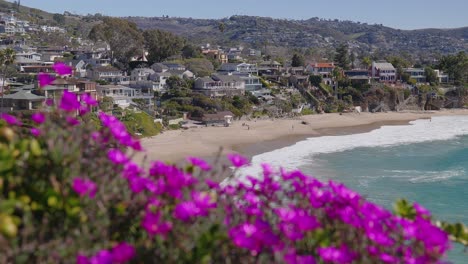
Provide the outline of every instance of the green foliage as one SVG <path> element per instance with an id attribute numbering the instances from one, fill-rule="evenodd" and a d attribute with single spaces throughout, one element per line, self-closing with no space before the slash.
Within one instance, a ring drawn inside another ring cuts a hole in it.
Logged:
<path id="1" fill-rule="evenodd" d="M 337 65 L 346 70 L 350 68 L 350 62 L 348 49 L 349 49 L 348 45 L 343 43 L 336 49 L 336 52 L 334 60 L 337 64 Z"/>
<path id="2" fill-rule="evenodd" d="M 434 84 L 438 83 L 437 75 L 436 74 L 434 70 L 430 67 L 426 67 L 425 69 L 426 81 L 432 84 Z"/>
<path id="3" fill-rule="evenodd" d="M 159 123 L 155 123 L 153 118 L 145 112 L 136 113 L 131 111 L 125 111 L 125 116 L 122 117 L 121 120 L 126 126 L 128 131 L 132 134 L 140 133 L 142 137 L 154 136 L 160 133 L 161 129 Z"/>
<path id="4" fill-rule="evenodd" d="M 184 46 L 186 41 L 182 38 L 175 35 L 170 32 L 154 29 L 150 30 L 146 30 L 143 34 L 145 45 L 149 52 L 148 60 L 152 63 L 164 61 L 168 57 L 178 54 Z"/>
<path id="5" fill-rule="evenodd" d="M 105 17 L 102 23 L 95 25 L 92 29 L 89 35 L 90 39 L 97 41 L 101 40 L 109 44 L 111 49 L 113 58 L 125 64 L 128 63 L 131 57 L 141 53 L 143 46 L 143 37 L 136 24 L 124 19 Z"/>
<path id="6" fill-rule="evenodd" d="M 446 222 L 442 222 L 436 221 L 437 226 L 441 228 L 450 235 L 450 239 L 455 242 L 461 244 L 466 247 L 468 247 L 468 228 L 464 224 L 460 223 L 454 223 L 454 224 Z M 394 205 L 394 213 L 402 217 L 413 220 L 417 217 L 417 212 L 415 206 L 404 199 L 399 199 Z"/>
<path id="7" fill-rule="evenodd" d="M 186 65 L 189 70 L 193 72 L 196 76 L 200 77 L 207 76 L 211 75 L 214 71 L 214 67 L 210 60 L 203 58 L 194 58 L 192 59 L 186 60 Z"/>
<path id="8" fill-rule="evenodd" d="M 189 45 L 185 45 L 182 49 L 182 55 L 184 59 L 197 58 L 202 58 L 202 52 L 200 47 L 188 44 Z"/>
<path id="9" fill-rule="evenodd" d="M 309 108 L 304 108 L 301 112 L 301 115 L 312 115 L 316 113 L 311 109 Z"/>
<path id="10" fill-rule="evenodd" d="M 322 76 L 318 75 L 310 75 L 309 78 L 309 82 L 310 82 L 312 86 L 319 87 L 322 82 Z"/>
<path id="11" fill-rule="evenodd" d="M 53 15 L 53 19 L 57 24 L 62 25 L 65 23 L 65 16 L 63 14 L 59 14 L 57 13 Z"/>
<path id="12" fill-rule="evenodd" d="M 293 67 L 297 67 L 304 66 L 305 63 L 304 58 L 302 55 L 295 53 L 292 58 L 292 62 L 291 66 Z"/>
<path id="13" fill-rule="evenodd" d="M 458 84 L 464 84 L 468 83 L 468 55 L 462 51 L 455 55 L 447 55 L 442 57 L 438 66 L 441 70 L 445 71 L 454 82 Z"/>

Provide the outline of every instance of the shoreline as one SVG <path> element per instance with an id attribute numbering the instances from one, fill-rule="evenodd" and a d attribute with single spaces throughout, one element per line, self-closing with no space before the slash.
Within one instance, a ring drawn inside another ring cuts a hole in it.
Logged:
<path id="1" fill-rule="evenodd" d="M 452 110 L 372 113 L 319 114 L 299 117 L 295 119 L 267 119 L 252 121 L 242 120 L 234 122 L 231 127 L 207 127 L 184 130 L 167 131 L 162 134 L 149 138 L 142 139 L 142 145 L 145 150 L 142 154 L 137 155 L 136 159 L 160 160 L 175 163 L 181 162 L 188 156 L 194 156 L 204 158 L 210 162 L 214 161 L 219 154 L 225 154 L 235 152 L 250 158 L 256 155 L 289 146 L 311 137 L 348 135 L 369 132 L 383 126 L 394 125 L 405 125 L 414 120 L 431 118 L 437 116 L 468 115 L 468 110 L 462 109 L 454 109 Z M 304 120 L 307 124 L 301 124 Z M 248 127 L 241 124 L 246 123 Z M 222 162 L 227 160 L 221 159 Z"/>

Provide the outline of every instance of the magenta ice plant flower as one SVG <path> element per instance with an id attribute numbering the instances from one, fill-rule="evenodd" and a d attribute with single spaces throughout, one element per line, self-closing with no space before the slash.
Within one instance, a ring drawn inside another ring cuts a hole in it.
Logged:
<path id="1" fill-rule="evenodd" d="M 243 157 L 243 156 L 238 154 L 232 153 L 233 154 L 228 154 L 227 157 L 230 161 L 234 167 L 238 168 L 246 165 L 250 163 L 249 162 L 247 158 Z"/>
<path id="2" fill-rule="evenodd" d="M 66 120 L 67 123 L 71 126 L 75 126 L 80 124 L 80 121 L 79 120 L 75 118 L 70 116 L 66 116 L 65 120 Z"/>
<path id="3" fill-rule="evenodd" d="M 347 247 L 343 245 L 339 248 L 335 247 L 322 247 L 318 248 L 318 253 L 322 260 L 323 260 L 327 263 L 334 263 L 338 264 L 347 263 L 351 263 L 355 258 L 355 254 L 349 250 L 348 249 Z"/>
<path id="4" fill-rule="evenodd" d="M 212 167 L 204 160 L 199 158 L 193 157 L 188 157 L 187 159 L 193 166 L 198 167 L 202 170 L 204 171 L 208 171 L 211 170 Z"/>
<path id="5" fill-rule="evenodd" d="M 71 75 L 72 73 L 72 68 L 69 66 L 61 62 L 56 62 L 53 67 L 55 72 L 60 75 L 62 76 L 67 75 Z"/>
<path id="6" fill-rule="evenodd" d="M 79 102 L 76 94 L 65 90 L 62 95 L 61 102 L 60 100 L 59 108 L 67 112 L 72 112 L 77 111 L 80 107 L 81 106 L 80 102 Z"/>
<path id="7" fill-rule="evenodd" d="M 78 194 L 82 197 L 86 195 L 88 195 L 90 198 L 94 198 L 97 191 L 97 185 L 92 181 L 88 179 L 80 178 L 75 178 L 73 181 L 72 185 L 72 189 Z"/>
<path id="8" fill-rule="evenodd" d="M 0 115 L 1 119 L 3 119 L 7 124 L 17 126 L 21 126 L 22 124 L 22 123 L 19 119 L 14 116 L 9 114 L 4 113 Z"/>
<path id="9" fill-rule="evenodd" d="M 41 130 L 37 128 L 32 128 L 31 127 L 30 132 L 34 137 L 36 137 L 40 136 L 41 132 Z"/>
<path id="10" fill-rule="evenodd" d="M 86 105 L 91 106 L 97 106 L 98 104 L 98 102 L 89 94 L 83 94 L 81 97 L 81 101 L 85 102 Z"/>
<path id="11" fill-rule="evenodd" d="M 128 157 L 121 151 L 118 149 L 110 149 L 108 152 L 108 158 L 115 164 L 124 164 L 128 161 Z"/>
<path id="12" fill-rule="evenodd" d="M 38 77 L 39 85 L 40 88 L 44 87 L 51 84 L 55 81 L 55 77 L 49 74 L 45 73 L 39 73 Z"/>
<path id="13" fill-rule="evenodd" d="M 155 213 L 149 212 L 147 211 L 142 221 L 142 226 L 150 236 L 158 235 L 165 236 L 166 236 L 166 234 L 172 230 L 172 223 L 166 221 L 162 221 L 160 213 Z"/>
<path id="14" fill-rule="evenodd" d="M 135 249 L 133 246 L 125 242 L 122 242 L 114 247 L 111 252 L 112 256 L 113 263 L 125 263 L 131 260 L 135 255 L 136 254 Z"/>
<path id="15" fill-rule="evenodd" d="M 191 220 L 193 218 L 197 216 L 201 215 L 202 212 L 201 209 L 197 206 L 195 202 L 191 201 L 180 202 L 175 208 L 174 211 L 174 217 L 182 221 L 187 222 Z"/>
<path id="16" fill-rule="evenodd" d="M 45 122 L 46 118 L 45 114 L 41 112 L 35 112 L 37 113 L 33 113 L 31 117 L 32 121 L 33 121 L 37 124 L 41 124 Z"/>

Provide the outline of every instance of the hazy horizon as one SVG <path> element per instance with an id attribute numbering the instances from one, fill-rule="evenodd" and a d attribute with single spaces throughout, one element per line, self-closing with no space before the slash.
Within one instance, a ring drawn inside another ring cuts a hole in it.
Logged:
<path id="1" fill-rule="evenodd" d="M 313 18 L 346 20 L 371 24 L 381 24 L 388 27 L 405 30 L 435 28 L 443 29 L 468 27 L 468 17 L 465 12 L 468 8 L 468 1 L 460 0 L 448 0 L 443 2 L 434 0 L 422 1 L 408 1 L 396 0 L 386 3 L 376 3 L 371 0 L 363 0 L 357 3 L 345 0 L 336 0 L 333 5 L 322 2 L 313 3 L 306 0 L 298 0 L 294 3 L 286 2 L 265 4 L 244 0 L 239 0 L 234 3 L 226 6 L 214 0 L 207 0 L 195 7 L 193 2 L 186 0 L 162 2 L 158 4 L 148 0 L 136 0 L 132 1 L 120 0 L 102 0 L 98 1 L 88 0 L 81 0 L 79 5 L 72 1 L 52 0 L 45 2 L 39 2 L 35 0 L 22 0 L 21 5 L 41 9 L 48 12 L 57 13 L 69 12 L 82 15 L 99 13 L 109 16 L 124 17 L 129 16 L 158 17 L 165 16 L 204 19 L 220 19 L 236 15 L 271 17 L 281 19 L 303 20 Z"/>

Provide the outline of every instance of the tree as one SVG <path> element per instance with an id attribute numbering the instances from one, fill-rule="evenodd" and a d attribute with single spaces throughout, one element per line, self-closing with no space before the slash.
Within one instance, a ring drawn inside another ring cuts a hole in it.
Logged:
<path id="1" fill-rule="evenodd" d="M 53 20 L 59 24 L 61 25 L 65 23 L 65 16 L 61 14 L 56 13 L 56 14 L 53 15 Z"/>
<path id="2" fill-rule="evenodd" d="M 428 82 L 432 84 L 434 84 L 438 82 L 437 76 L 434 70 L 430 67 L 426 67 L 425 70 L 426 82 Z"/>
<path id="3" fill-rule="evenodd" d="M 302 55 L 295 53 L 292 58 L 292 67 L 297 67 L 304 66 L 304 57 Z"/>
<path id="4" fill-rule="evenodd" d="M 126 65 L 130 60 L 131 57 L 141 53 L 144 39 L 141 33 L 138 29 L 135 23 L 123 19 L 107 17 L 103 19 L 103 23 L 94 26 L 89 34 L 90 39 L 94 41 L 105 41 L 110 47 L 112 53 L 111 57 L 113 64 L 116 59 L 117 60 Z"/>
<path id="5" fill-rule="evenodd" d="M 365 66 L 367 70 L 371 65 L 372 63 L 372 59 L 370 57 L 366 56 L 361 59 L 361 64 Z"/>
<path id="6" fill-rule="evenodd" d="M 0 51 L 0 64 L 2 67 L 2 77 L 1 98 L 1 102 L 0 111 L 3 111 L 3 99 L 5 91 L 5 83 L 7 76 L 7 69 L 9 65 L 13 64 L 13 63 L 15 59 L 15 52 L 14 50 L 10 48 L 6 48 L 6 49 Z"/>
<path id="7" fill-rule="evenodd" d="M 218 26 L 219 31 L 222 33 L 224 33 L 225 29 L 226 29 L 226 25 L 222 22 L 220 22 Z"/>
<path id="8" fill-rule="evenodd" d="M 348 45 L 343 43 L 343 44 L 340 45 L 336 50 L 335 58 L 334 59 L 337 64 L 342 68 L 346 70 L 350 68 L 350 63 L 348 51 Z"/>
<path id="9" fill-rule="evenodd" d="M 184 46 L 186 41 L 182 38 L 175 35 L 169 32 L 155 29 L 151 30 L 148 30 L 143 33 L 146 48 L 148 49 L 149 53 L 148 59 L 151 63 L 160 62 L 171 56 L 178 54 Z"/>
<path id="10" fill-rule="evenodd" d="M 455 55 L 447 55 L 442 57 L 438 66 L 442 70 L 444 70 L 455 83 L 468 83 L 468 57 L 465 52 L 462 51 Z"/>
<path id="11" fill-rule="evenodd" d="M 309 77 L 309 81 L 311 84 L 312 85 L 316 87 L 320 87 L 319 86 L 322 81 L 322 76 L 318 75 L 310 75 Z"/>
<path id="12" fill-rule="evenodd" d="M 189 45 L 185 45 L 182 49 L 182 54 L 183 58 L 187 59 L 194 58 L 200 58 L 202 53 L 201 48 L 193 45 L 187 44 Z"/>
<path id="13" fill-rule="evenodd" d="M 188 60 L 187 59 L 186 67 L 191 71 L 197 76 L 199 77 L 208 76 L 214 71 L 214 67 L 212 63 L 208 59 L 200 58 L 196 58 Z"/>

